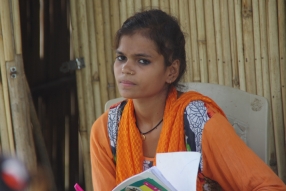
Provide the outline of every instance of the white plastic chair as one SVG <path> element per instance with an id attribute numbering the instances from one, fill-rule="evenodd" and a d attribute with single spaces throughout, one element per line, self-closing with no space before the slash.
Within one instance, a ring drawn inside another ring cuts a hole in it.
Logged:
<path id="1" fill-rule="evenodd" d="M 269 126 L 269 104 L 266 98 L 257 95 L 251 94 L 241 90 L 230 87 L 220 85 L 216 84 L 204 83 L 192 83 L 194 82 L 182 84 L 185 86 L 181 91 L 189 91 L 191 90 L 199 92 L 209 97 L 215 101 L 221 108 L 225 113 L 229 121 L 234 127 L 236 132 L 247 145 L 267 164 L 269 164 L 268 159 L 268 140 L 267 133 Z M 107 102 L 105 106 L 105 111 L 112 105 L 125 99 L 123 98 L 116 98 Z"/>

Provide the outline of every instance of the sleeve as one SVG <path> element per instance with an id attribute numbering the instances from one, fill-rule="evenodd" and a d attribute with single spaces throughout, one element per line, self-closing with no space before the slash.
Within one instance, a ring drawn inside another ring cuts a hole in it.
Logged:
<path id="1" fill-rule="evenodd" d="M 92 178 L 93 188 L 95 191 L 102 190 L 111 191 L 116 185 L 116 175 L 115 166 L 111 150 L 110 145 L 107 129 L 107 124 L 108 112 L 105 112 L 102 116 L 97 119 L 93 125 L 91 130 L 90 141 L 91 164 L 92 168 Z"/>
<path id="2" fill-rule="evenodd" d="M 236 134 L 234 129 L 224 116 L 218 113 L 216 113 L 209 119 L 205 125 L 202 137 L 202 146 L 203 168 L 203 173 L 205 176 L 218 182 L 224 190 L 280 190 L 286 191 L 286 186 L 282 181 L 244 142 Z"/>

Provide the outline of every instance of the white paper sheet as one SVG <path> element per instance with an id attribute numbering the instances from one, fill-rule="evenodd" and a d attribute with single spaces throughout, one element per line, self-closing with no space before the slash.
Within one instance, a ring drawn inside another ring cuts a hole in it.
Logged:
<path id="1" fill-rule="evenodd" d="M 198 170 L 201 154 L 197 152 L 172 152 L 170 153 L 158 153 L 156 156 L 156 165 L 157 167 L 163 175 L 177 190 L 182 191 L 196 191 L 196 182 Z"/>

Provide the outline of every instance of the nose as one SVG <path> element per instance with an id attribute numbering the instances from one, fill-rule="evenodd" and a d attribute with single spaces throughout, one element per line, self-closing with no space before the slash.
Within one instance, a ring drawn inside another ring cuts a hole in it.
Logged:
<path id="1" fill-rule="evenodd" d="M 121 68 L 122 74 L 131 74 L 131 75 L 135 74 L 133 67 L 133 63 L 129 60 L 127 60 L 122 66 L 122 70 Z"/>

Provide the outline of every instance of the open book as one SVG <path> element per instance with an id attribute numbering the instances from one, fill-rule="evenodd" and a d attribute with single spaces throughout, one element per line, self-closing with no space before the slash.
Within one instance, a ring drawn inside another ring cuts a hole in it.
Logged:
<path id="1" fill-rule="evenodd" d="M 167 179 L 163 177 L 163 176 L 156 166 L 154 166 L 149 169 L 127 179 L 117 186 L 113 191 L 163 191 L 177 191 L 168 181 Z"/>
<path id="2" fill-rule="evenodd" d="M 201 154 L 197 152 L 173 152 L 169 153 L 158 153 L 156 156 L 156 165 L 147 170 L 143 172 L 133 176 L 127 179 L 121 183 L 115 188 L 111 191 L 182 191 L 180 190 L 196 191 L 196 181 L 200 159 Z"/>

